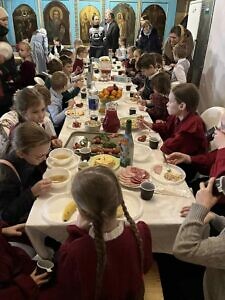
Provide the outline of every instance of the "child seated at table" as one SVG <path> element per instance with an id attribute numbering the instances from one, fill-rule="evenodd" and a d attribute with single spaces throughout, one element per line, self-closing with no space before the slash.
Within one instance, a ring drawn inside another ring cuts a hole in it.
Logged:
<path id="1" fill-rule="evenodd" d="M 55 56 L 58 57 L 60 56 L 60 52 L 64 49 L 64 47 L 61 43 L 61 42 L 60 38 L 56 37 L 55 38 L 54 36 L 53 41 L 54 46 L 52 46 L 50 53 Z"/>
<path id="2" fill-rule="evenodd" d="M 170 93 L 170 78 L 168 74 L 164 72 L 161 72 L 157 74 L 152 78 L 151 83 L 154 93 L 150 95 L 150 100 L 141 100 L 140 102 L 141 106 L 138 108 L 142 111 L 147 111 L 154 123 L 157 120 L 161 120 L 166 121 L 168 116 L 167 106 L 169 91 Z"/>
<path id="3" fill-rule="evenodd" d="M 31 51 L 31 47 L 29 43 L 25 41 L 21 41 L 18 45 L 19 55 L 22 59 L 23 61 L 21 65 L 20 66 L 20 78 L 19 87 L 21 88 L 35 84 L 34 79 L 36 73 L 35 68 L 36 67 L 35 64 L 32 59 Z"/>
<path id="4" fill-rule="evenodd" d="M 65 112 L 67 108 L 63 108 L 63 100 L 62 102 L 63 97 L 62 93 L 66 91 L 67 90 L 68 78 L 64 72 L 60 71 L 58 71 L 53 74 L 51 78 L 51 86 L 50 90 L 51 96 L 51 103 L 48 107 L 48 111 L 50 114 L 51 119 L 53 123 L 57 134 L 59 134 L 60 131 L 62 127 L 65 117 Z M 74 100 L 72 99 L 68 101 L 68 107 L 73 106 L 74 102 Z"/>
<path id="5" fill-rule="evenodd" d="M 128 47 L 127 52 L 127 57 L 124 61 L 123 64 L 125 68 L 126 72 L 126 75 L 130 77 L 134 77 L 136 73 L 135 63 L 136 63 L 134 56 L 134 52 L 136 49 L 136 47 L 134 46 L 130 46 L 132 47 Z"/>
<path id="6" fill-rule="evenodd" d="M 62 71 L 63 67 L 62 62 L 61 63 L 60 59 L 58 59 L 54 58 L 50 60 L 47 64 L 47 69 L 48 75 L 45 80 L 45 84 L 48 89 L 50 89 L 51 85 L 50 81 L 52 74 L 58 71 Z"/>
<path id="7" fill-rule="evenodd" d="M 177 62 L 174 67 L 172 72 L 171 81 L 172 82 L 178 81 L 181 83 L 186 83 L 187 81 L 187 77 L 188 71 L 190 67 L 190 63 L 187 58 L 187 50 L 185 46 L 180 45 L 176 45 L 173 49 L 173 53 L 175 61 Z"/>
<path id="8" fill-rule="evenodd" d="M 73 66 L 73 71 L 75 75 L 79 75 L 79 74 L 83 73 L 84 69 L 84 59 L 86 59 L 88 55 L 88 48 L 85 46 L 80 46 L 76 49 L 76 53 L 75 60 Z"/>
<path id="9" fill-rule="evenodd" d="M 169 116 L 166 122 L 154 123 L 150 123 L 144 120 L 139 121 L 141 126 L 146 125 L 153 130 L 159 133 L 164 142 L 161 149 L 164 153 L 169 154 L 176 151 L 191 155 L 201 154 L 207 152 L 208 148 L 208 142 L 205 133 L 205 126 L 203 121 L 196 112 L 199 101 L 199 93 L 194 84 L 188 83 L 184 84 L 179 84 L 172 89 L 169 95 L 169 100 L 167 104 L 167 108 Z"/>
<path id="10" fill-rule="evenodd" d="M 78 216 L 76 224 L 68 227 L 69 236 L 59 250 L 57 257 L 57 283 L 56 285 L 57 297 L 53 299 L 69 299 L 74 293 L 79 300 L 88 299 L 143 299 L 144 295 L 144 289 L 143 274 L 149 270 L 152 262 L 151 236 L 148 226 L 143 222 L 134 223 L 128 212 L 124 202 L 122 192 L 116 176 L 109 168 L 101 166 L 88 168 L 76 174 L 72 186 L 72 194 L 78 209 Z M 123 221 L 118 220 L 116 216 L 118 207 L 122 206 L 123 213 L 129 224 L 129 226 Z"/>
<path id="11" fill-rule="evenodd" d="M 137 90 L 139 91 L 144 85 L 145 77 L 142 73 L 140 69 L 139 69 L 137 65 L 138 61 L 140 58 L 142 54 L 142 53 L 141 49 L 138 49 L 138 48 L 134 50 L 135 69 L 135 74 L 133 76 L 132 80 L 133 84 L 137 85 Z"/>
<path id="12" fill-rule="evenodd" d="M 119 38 L 119 47 L 116 51 L 116 58 L 120 61 L 124 61 L 127 57 L 126 41 L 126 38 L 121 37 L 123 38 Z"/>
<path id="13" fill-rule="evenodd" d="M 213 141 L 217 148 L 216 150 L 204 154 L 194 155 L 190 155 L 178 152 L 171 153 L 167 158 L 169 162 L 176 165 L 181 163 L 189 165 L 195 170 L 196 170 L 202 174 L 207 176 L 207 177 L 198 179 L 192 183 L 193 190 L 195 194 L 199 188 L 200 181 L 204 181 L 208 180 L 208 177 L 213 177 L 217 178 L 225 175 L 225 113 L 221 120 L 221 125 L 215 132 L 214 139 Z M 225 206 L 224 208 L 225 200 L 225 196 L 220 196 L 218 203 L 216 206 L 214 211 L 221 214 L 225 215 Z M 219 205 L 222 204 L 222 206 Z"/>
<path id="14" fill-rule="evenodd" d="M 2 222 L 0 224 L 0 291 L 0 299 L 4 300 L 9 299 L 23 300 L 26 299 L 41 299 L 42 290 L 40 288 L 44 283 L 48 282 L 48 273 L 46 272 L 42 274 L 36 274 L 36 261 L 33 261 L 29 255 L 21 248 L 17 246 L 13 246 L 7 241 L 13 237 L 20 237 L 25 229 L 25 224 L 20 224 L 12 226 L 8 226 Z"/>
<path id="15" fill-rule="evenodd" d="M 152 77 L 156 75 L 159 72 L 158 69 L 155 53 L 144 53 L 139 59 L 137 63 L 137 67 L 142 73 L 145 76 L 144 87 L 139 90 L 140 94 L 143 100 L 150 99 L 150 95 L 154 92 L 153 91 L 151 84 L 151 81 Z"/>
<path id="16" fill-rule="evenodd" d="M 83 86 L 84 83 L 82 77 L 79 77 L 74 80 L 73 76 L 73 64 L 71 58 L 65 55 L 64 55 L 60 57 L 60 59 L 63 65 L 63 69 L 62 70 L 66 75 L 68 79 L 67 89 L 66 91 L 62 93 L 63 97 L 63 108 L 67 107 L 67 106 L 66 102 L 72 98 L 73 98 L 79 94 L 80 90 Z"/>
<path id="17" fill-rule="evenodd" d="M 0 119 L 0 125 L 2 129 L 2 134 L 5 138 L 5 142 L 7 141 L 12 132 L 18 124 L 27 121 L 34 122 L 38 124 L 44 128 L 46 132 L 52 139 L 52 147 L 61 146 L 61 142 L 57 139 L 53 124 L 52 123 L 46 112 L 46 108 L 50 103 L 50 94 L 48 90 L 45 86 L 37 85 L 32 88 L 25 88 L 17 92 L 14 97 L 14 102 L 12 110 L 4 114 Z"/>
<path id="18" fill-rule="evenodd" d="M 48 179 L 41 179 L 43 175 L 36 171 L 38 166 L 43 162 L 48 154 L 51 140 L 49 136 L 42 127 L 35 123 L 31 122 L 24 122 L 15 128 L 12 134 L 11 142 L 7 145 L 0 161 L 0 205 L 1 219 L 10 224 L 15 224 L 26 221 L 28 215 L 36 198 L 37 197 L 48 192 L 51 186 L 51 181 Z"/>

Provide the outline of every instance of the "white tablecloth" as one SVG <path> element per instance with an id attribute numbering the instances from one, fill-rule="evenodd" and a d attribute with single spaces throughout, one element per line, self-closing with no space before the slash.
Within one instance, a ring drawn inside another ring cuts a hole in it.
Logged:
<path id="1" fill-rule="evenodd" d="M 162 194 L 154 194 L 153 198 L 149 201 L 141 200 L 143 204 L 143 213 L 139 220 L 142 220 L 148 224 L 151 230 L 153 245 L 153 252 L 164 253 L 171 253 L 175 237 L 180 225 L 184 221 L 180 216 L 180 211 L 183 206 L 189 205 L 194 201 L 194 197 L 190 192 L 185 182 L 177 185 L 170 185 L 168 189 L 173 192 L 176 194 L 175 196 Z M 51 252 L 44 245 L 44 237 L 49 236 L 62 242 L 67 238 L 66 224 L 49 224 L 43 217 L 43 207 L 45 200 L 49 198 L 52 195 L 47 195 L 44 197 L 40 198 L 35 201 L 26 224 L 26 231 L 35 249 L 40 256 L 46 258 L 50 256 Z M 134 158 L 134 165 L 149 171 L 152 165 L 163 162 L 163 157 L 160 150 L 152 150 L 148 147 L 141 148 L 140 143 L 135 142 L 135 150 L 137 154 Z M 136 105 L 128 103 L 128 94 L 125 90 L 123 96 L 118 102 L 118 113 L 119 117 L 128 116 L 130 106 L 136 106 Z M 67 118 L 60 134 L 60 139 L 65 143 L 74 130 L 67 127 L 71 124 L 72 120 L 73 119 Z M 167 189 L 167 188 L 151 178 L 157 188 L 163 188 L 164 193 Z M 140 190 L 134 190 L 133 192 L 136 197 L 140 197 Z M 135 137 L 136 133 L 134 131 L 133 136 Z M 142 115 L 148 116 L 142 112 Z M 82 118 L 86 119 L 87 115 Z"/>

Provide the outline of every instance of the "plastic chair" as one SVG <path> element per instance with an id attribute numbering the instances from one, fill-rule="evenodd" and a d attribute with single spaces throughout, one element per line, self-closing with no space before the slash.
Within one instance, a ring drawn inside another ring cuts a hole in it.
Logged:
<path id="1" fill-rule="evenodd" d="M 201 117 L 203 120 L 206 126 L 207 131 L 208 130 L 215 126 L 219 125 L 221 118 L 221 117 L 225 112 L 225 108 L 223 107 L 219 107 L 215 106 L 215 107 L 208 108 L 208 109 L 204 111 L 201 115 Z M 216 149 L 216 145 L 215 147 L 213 140 L 211 143 L 210 141 L 210 149 L 211 151 Z"/>
<path id="2" fill-rule="evenodd" d="M 45 85 L 45 81 L 41 78 L 37 76 L 35 78 L 34 76 L 34 80 L 37 84 L 41 85 Z"/>
<path id="3" fill-rule="evenodd" d="M 223 107 L 219 107 L 215 106 L 215 107 L 208 108 L 208 109 L 204 111 L 201 115 L 201 117 L 203 120 L 206 126 L 207 130 L 213 127 L 213 126 L 217 126 L 219 124 L 222 114 L 225 113 L 225 108 Z"/>

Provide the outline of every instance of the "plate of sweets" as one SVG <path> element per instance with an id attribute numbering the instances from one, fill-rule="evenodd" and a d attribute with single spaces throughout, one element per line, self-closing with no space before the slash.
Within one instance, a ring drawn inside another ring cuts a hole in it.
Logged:
<path id="1" fill-rule="evenodd" d="M 72 118 L 79 117 L 84 115 L 84 110 L 82 109 L 78 109 L 70 108 L 66 110 L 65 113 L 66 116 Z"/>
<path id="2" fill-rule="evenodd" d="M 152 167 L 150 171 L 151 176 L 158 181 L 164 184 L 174 184 L 174 185 L 182 183 L 185 180 L 186 176 L 185 172 L 179 167 L 175 165 L 163 163 L 161 164 L 157 164 L 153 166 Z"/>
<path id="3" fill-rule="evenodd" d="M 149 180 L 150 176 L 150 175 L 146 170 L 136 167 L 128 166 L 125 168 L 121 168 L 121 169 L 118 175 L 118 178 L 121 185 L 128 188 L 139 188 L 141 183 L 144 181 Z"/>

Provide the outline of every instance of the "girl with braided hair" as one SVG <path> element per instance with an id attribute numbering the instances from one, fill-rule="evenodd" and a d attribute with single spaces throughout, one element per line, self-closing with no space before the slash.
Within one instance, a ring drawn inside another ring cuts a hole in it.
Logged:
<path id="1" fill-rule="evenodd" d="M 138 222 L 136 225 L 130 216 L 124 203 L 121 188 L 115 175 L 109 168 L 101 166 L 88 168 L 76 174 L 72 187 L 72 194 L 78 208 L 79 213 L 76 225 L 71 225 L 68 227 L 69 237 L 61 247 L 58 253 L 58 275 L 56 287 L 58 299 L 70 299 L 72 294 L 76 299 L 83 300 L 103 299 L 106 300 L 135 300 L 144 299 L 144 291 L 143 274 L 149 270 L 152 262 L 151 237 L 149 229 L 144 222 Z M 129 224 L 117 219 L 116 215 L 118 206 L 122 206 L 124 214 Z"/>

